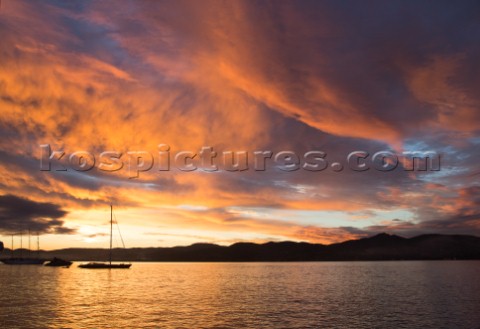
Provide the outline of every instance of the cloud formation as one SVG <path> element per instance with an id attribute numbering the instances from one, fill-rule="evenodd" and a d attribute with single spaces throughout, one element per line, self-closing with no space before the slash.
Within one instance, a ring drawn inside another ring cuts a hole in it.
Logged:
<path id="1" fill-rule="evenodd" d="M 47 203 L 37 202 L 12 195 L 0 195 L 0 230 L 2 233 L 15 234 L 30 231 L 34 233 L 52 233 L 67 234 L 75 232 L 64 226 L 64 223 L 61 219 L 68 213 L 59 206 L 52 203 Z"/>
<path id="2" fill-rule="evenodd" d="M 478 69 L 480 27 L 477 2 L 406 3 L 401 1 L 361 3 L 353 2 L 213 1 L 130 1 L 122 2 L 3 1 L 0 16 L 0 191 L 9 197 L 57 208 L 68 213 L 50 218 L 38 228 L 43 232 L 61 232 L 67 227 L 83 228 L 97 221 L 94 214 L 111 202 L 120 207 L 132 227 L 147 227 L 174 239 L 182 235 L 208 237 L 213 241 L 284 239 L 332 242 L 385 230 L 408 235 L 430 232 L 479 234 L 479 205 L 474 195 L 478 189 L 480 103 Z M 86 172 L 40 172 L 40 143 L 69 154 L 80 150 L 98 154 L 109 149 L 121 152 L 144 150 L 157 154 L 160 142 L 170 144 L 172 154 L 183 149 L 197 152 L 203 146 L 212 146 L 219 152 L 226 150 L 292 150 L 301 154 L 312 149 L 326 152 L 329 163 L 344 162 L 351 151 L 436 151 L 443 155 L 441 172 L 408 172 L 402 166 L 391 172 L 355 171 L 289 172 L 274 169 L 263 172 L 161 172 L 157 170 L 142 173 L 138 179 L 129 179 L 124 171 L 106 173 L 96 169 Z M 43 222 L 42 215 L 25 218 L 25 222 Z M 16 230 L 14 219 L 4 229 Z M 101 236 L 102 232 L 88 232 L 87 236 Z M 129 238 L 142 240 L 136 232 Z"/>

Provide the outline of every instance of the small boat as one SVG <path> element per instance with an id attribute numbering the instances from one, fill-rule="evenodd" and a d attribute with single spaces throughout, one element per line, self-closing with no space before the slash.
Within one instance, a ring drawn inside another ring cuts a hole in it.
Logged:
<path id="1" fill-rule="evenodd" d="M 55 267 L 63 267 L 67 268 L 71 266 L 73 262 L 54 257 L 51 261 L 47 262 L 44 266 Z"/>
<path id="2" fill-rule="evenodd" d="M 90 269 L 126 269 L 130 268 L 132 264 L 128 263 L 119 263 L 115 264 L 114 262 L 112 265 L 112 251 L 113 223 L 113 207 L 114 206 L 110 205 L 110 242 L 109 257 L 109 261 L 107 262 L 92 262 L 84 264 L 81 264 L 77 267 L 81 268 Z M 123 238 L 122 241 L 123 243 Z"/>

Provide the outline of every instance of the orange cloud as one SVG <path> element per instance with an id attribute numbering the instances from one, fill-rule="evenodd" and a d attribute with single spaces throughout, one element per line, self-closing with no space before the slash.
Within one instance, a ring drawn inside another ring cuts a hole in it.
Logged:
<path id="1" fill-rule="evenodd" d="M 375 31 L 363 36 L 336 20 L 338 13 L 315 9 L 313 17 L 294 4 L 272 4 L 270 8 L 257 7 L 251 2 L 229 2 L 217 6 L 182 2 L 158 3 L 142 2 L 134 4 L 129 14 L 107 2 L 87 4 L 83 10 L 74 10 L 47 3 L 5 1 L 2 5 L 0 28 L 2 47 L 0 54 L 0 191 L 60 205 L 70 212 L 66 224 L 81 225 L 82 211 L 96 211 L 110 201 L 121 204 L 132 214 L 155 215 L 165 209 L 169 229 L 192 229 L 218 240 L 227 232 L 234 232 L 237 237 L 249 233 L 252 238 L 296 239 L 317 242 L 331 242 L 360 236 L 369 231 L 307 225 L 275 220 L 267 216 L 261 220 L 225 211 L 230 207 L 271 207 L 277 209 L 358 212 L 384 210 L 413 212 L 412 224 L 391 223 L 388 218 L 378 222 L 379 226 L 406 230 L 412 225 L 438 217 L 445 220 L 460 214 L 476 217 L 478 204 L 467 188 L 471 182 L 446 182 L 449 178 L 397 171 L 392 173 L 364 172 L 282 173 L 274 169 L 266 172 L 216 173 L 151 170 L 132 180 L 122 171 L 105 173 L 95 169 L 88 172 L 40 172 L 38 144 L 50 143 L 53 150 L 88 151 L 96 155 L 109 149 L 121 152 L 144 150 L 157 155 L 159 143 L 169 143 L 172 153 L 179 150 L 197 151 L 201 146 L 213 146 L 216 150 L 315 149 L 327 151 L 331 162 L 361 147 L 402 149 L 420 135 L 422 143 L 443 148 L 460 158 L 479 145 L 469 139 L 477 135 L 477 100 L 468 89 L 476 84 L 464 77 L 465 63 L 472 55 L 467 48 L 451 53 L 421 52 L 416 43 L 403 46 L 402 29 L 392 29 L 386 38 Z M 185 204 L 210 209 L 203 212 L 176 208 Z M 457 138 L 451 145 L 437 137 L 441 132 Z M 156 218 L 139 220 L 147 226 L 159 222 Z M 356 27 L 356 19 L 344 18 Z M 137 225 L 130 216 L 127 224 Z M 468 225 L 478 225 L 472 219 Z"/>

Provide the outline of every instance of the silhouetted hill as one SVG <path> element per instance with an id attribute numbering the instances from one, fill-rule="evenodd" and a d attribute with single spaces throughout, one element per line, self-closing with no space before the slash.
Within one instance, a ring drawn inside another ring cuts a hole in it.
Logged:
<path id="1" fill-rule="evenodd" d="M 340 261 L 363 260 L 430 260 L 453 259 L 480 259 L 480 237 L 464 235 L 445 235 L 431 234 L 408 238 L 383 233 L 370 237 L 328 245 L 292 242 L 269 242 L 264 244 L 246 243 L 236 243 L 230 246 L 221 246 L 213 244 L 203 243 L 194 244 L 190 246 L 165 248 L 144 248 L 114 249 L 113 254 L 114 261 L 160 261 L 177 262 L 182 261 L 215 262 L 235 262 L 284 261 Z M 48 259 L 55 257 L 72 260 L 83 261 L 103 261 L 107 259 L 108 249 L 90 249 L 70 248 L 50 251 L 40 251 L 39 257 Z M 5 249 L 2 254 L 3 258 L 10 257 L 10 249 Z M 19 256 L 21 251 L 15 250 L 15 256 Z M 23 250 L 23 256 L 28 252 Z"/>

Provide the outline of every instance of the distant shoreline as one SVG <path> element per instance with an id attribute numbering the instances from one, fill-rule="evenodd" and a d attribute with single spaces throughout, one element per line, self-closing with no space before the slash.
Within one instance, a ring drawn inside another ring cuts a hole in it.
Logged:
<path id="1" fill-rule="evenodd" d="M 382 233 L 372 237 L 326 245 L 301 242 L 271 242 L 260 244 L 244 242 L 226 246 L 204 243 L 200 243 L 182 247 L 164 247 L 113 249 L 113 261 L 159 262 L 306 262 L 345 261 L 398 261 L 421 260 L 480 260 L 480 237 L 465 235 L 451 235 L 429 234 L 408 238 Z M 45 259 L 50 259 L 54 257 L 77 261 L 105 261 L 109 249 L 89 248 L 68 248 L 56 250 L 33 252 L 29 255 Z M 11 254 L 10 249 L 5 249 L 0 255 L 1 259 L 9 258 Z M 28 251 L 15 250 L 14 257 L 19 257 L 21 253 L 28 256 Z"/>

